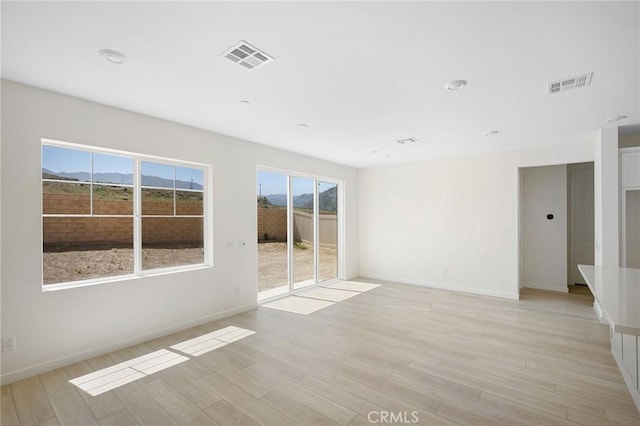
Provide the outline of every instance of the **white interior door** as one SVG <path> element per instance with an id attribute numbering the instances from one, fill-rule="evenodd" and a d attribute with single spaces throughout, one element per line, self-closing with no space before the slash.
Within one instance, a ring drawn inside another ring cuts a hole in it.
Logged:
<path id="1" fill-rule="evenodd" d="M 568 194 L 569 218 L 568 248 L 569 254 L 569 274 L 568 278 L 569 284 L 586 284 L 578 268 L 578 264 L 594 264 L 594 175 L 593 162 L 568 165 L 568 182 L 569 190 Z"/>

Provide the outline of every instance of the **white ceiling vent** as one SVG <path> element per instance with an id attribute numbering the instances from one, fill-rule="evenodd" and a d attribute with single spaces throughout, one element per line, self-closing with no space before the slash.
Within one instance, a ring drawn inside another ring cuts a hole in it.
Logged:
<path id="1" fill-rule="evenodd" d="M 401 139 L 397 140 L 397 143 L 403 145 L 413 143 L 417 143 L 419 140 L 417 138 L 413 137 L 408 137 L 410 138 Z"/>
<path id="2" fill-rule="evenodd" d="M 221 55 L 243 67 L 244 68 L 249 70 L 254 69 L 274 60 L 274 58 L 244 41 L 240 41 Z"/>
<path id="3" fill-rule="evenodd" d="M 550 82 L 548 84 L 548 94 L 552 94 L 571 89 L 583 87 L 590 85 L 592 79 L 593 73 L 588 73 L 582 75 L 571 77 L 566 78 L 561 80 Z"/>

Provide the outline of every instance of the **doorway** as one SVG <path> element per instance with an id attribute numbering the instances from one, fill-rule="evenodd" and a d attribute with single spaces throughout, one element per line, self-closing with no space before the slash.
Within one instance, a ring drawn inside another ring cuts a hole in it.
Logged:
<path id="1" fill-rule="evenodd" d="M 258 301 L 264 301 L 279 297 L 337 279 L 338 273 L 339 228 L 341 203 L 339 199 L 340 182 L 329 179 L 270 169 L 258 169 L 256 191 L 257 198 L 258 284 Z"/>
<path id="2" fill-rule="evenodd" d="M 520 179 L 519 212 L 519 286 L 562 292 L 582 292 L 574 286 L 586 284 L 578 269 L 578 264 L 594 264 L 594 162 L 521 168 L 519 172 Z"/>

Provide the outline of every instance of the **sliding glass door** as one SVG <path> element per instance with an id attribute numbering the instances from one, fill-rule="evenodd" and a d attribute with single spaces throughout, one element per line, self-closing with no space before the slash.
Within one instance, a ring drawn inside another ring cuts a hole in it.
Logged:
<path id="1" fill-rule="evenodd" d="M 338 278 L 338 183 L 279 172 L 258 170 L 256 190 L 257 194 L 258 288 L 259 299 L 264 300 L 286 294 L 330 280 Z"/>
<path id="2" fill-rule="evenodd" d="M 257 256 L 258 274 L 258 292 L 266 298 L 274 297 L 289 293 L 288 218 L 289 178 L 286 174 L 258 171 L 257 176 L 257 230 L 258 252 Z"/>
<path id="3" fill-rule="evenodd" d="M 316 284 L 315 275 L 316 275 L 315 266 L 315 202 L 314 179 L 291 176 L 292 196 L 293 247 L 292 252 L 292 281 L 294 289 L 299 289 Z"/>
<path id="4" fill-rule="evenodd" d="M 318 182 L 318 233 L 318 281 L 321 282 L 336 279 L 338 275 L 338 254 L 337 250 L 338 232 L 338 219 L 337 215 L 338 209 L 337 184 L 326 182 Z"/>

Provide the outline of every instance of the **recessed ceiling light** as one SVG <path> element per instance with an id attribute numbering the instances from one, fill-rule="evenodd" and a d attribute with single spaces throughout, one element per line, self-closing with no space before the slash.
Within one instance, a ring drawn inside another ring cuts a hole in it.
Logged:
<path id="1" fill-rule="evenodd" d="M 300 123 L 296 124 L 296 126 L 298 129 L 306 129 L 310 127 L 308 124 L 304 123 Z"/>
<path id="2" fill-rule="evenodd" d="M 391 157 L 391 155 L 392 154 L 389 153 L 385 154 L 385 157 Z"/>
<path id="3" fill-rule="evenodd" d="M 113 63 L 117 64 L 121 64 L 127 61 L 127 57 L 123 54 L 120 52 L 114 50 L 108 49 L 100 49 L 98 52 L 100 56 L 104 57 L 107 60 Z"/>
<path id="4" fill-rule="evenodd" d="M 484 132 L 484 136 L 491 136 L 495 135 L 499 133 L 499 131 L 495 130 L 489 130 Z"/>
<path id="5" fill-rule="evenodd" d="M 606 119 L 607 122 L 612 123 L 616 122 L 621 121 L 627 118 L 627 116 L 625 115 L 622 115 L 614 117 Z"/>
<path id="6" fill-rule="evenodd" d="M 453 80 L 445 85 L 446 89 L 451 91 L 458 90 L 467 85 L 468 82 L 465 80 Z"/>
<path id="7" fill-rule="evenodd" d="M 379 154 L 379 151 L 377 150 L 372 150 L 370 153 L 374 155 Z"/>
<path id="8" fill-rule="evenodd" d="M 241 100 L 240 103 L 243 104 L 250 104 L 250 101 L 248 100 Z"/>

